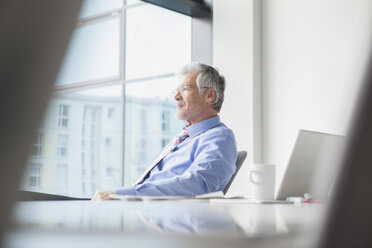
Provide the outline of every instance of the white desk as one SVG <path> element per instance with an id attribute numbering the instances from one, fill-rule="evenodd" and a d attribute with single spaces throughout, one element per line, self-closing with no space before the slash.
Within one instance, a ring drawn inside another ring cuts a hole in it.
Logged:
<path id="1" fill-rule="evenodd" d="M 101 202 L 79 201 L 50 201 L 46 202 L 22 202 L 16 203 L 13 214 L 14 226 L 7 236 L 5 247 L 123 247 L 127 246 L 146 247 L 243 247 L 250 242 L 259 245 L 261 240 L 265 239 L 271 242 L 288 236 L 293 237 L 286 240 L 286 245 L 298 244 L 293 238 L 297 238 L 299 232 L 309 233 L 316 231 L 325 206 L 316 204 L 295 205 L 220 203 L 213 204 L 206 202 L 170 202 L 166 201 L 154 202 L 133 202 L 111 201 Z"/>

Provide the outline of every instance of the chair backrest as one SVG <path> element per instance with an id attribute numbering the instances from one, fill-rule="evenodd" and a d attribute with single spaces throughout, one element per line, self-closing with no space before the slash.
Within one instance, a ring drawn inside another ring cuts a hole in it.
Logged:
<path id="1" fill-rule="evenodd" d="M 226 186 L 223 192 L 225 195 L 233 181 L 241 167 L 243 163 L 247 156 L 247 152 L 245 151 L 239 151 L 238 154 L 236 162 L 236 169 L 230 180 Z"/>

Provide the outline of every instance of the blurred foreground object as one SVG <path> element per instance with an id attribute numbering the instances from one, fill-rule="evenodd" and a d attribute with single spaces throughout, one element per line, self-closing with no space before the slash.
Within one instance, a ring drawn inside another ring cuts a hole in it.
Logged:
<path id="1" fill-rule="evenodd" d="M 24 168 L 28 158 L 29 148 L 33 141 L 47 105 L 48 99 L 58 72 L 81 6 L 81 1 L 71 0 L 58 1 L 54 0 L 6 0 L 0 2 L 0 102 L 0 112 L 2 119 L 0 126 L 0 193 L 2 197 L 0 208 L 0 243 L 3 235 L 9 224 L 9 216 L 11 208 L 11 204 L 20 182 Z"/>

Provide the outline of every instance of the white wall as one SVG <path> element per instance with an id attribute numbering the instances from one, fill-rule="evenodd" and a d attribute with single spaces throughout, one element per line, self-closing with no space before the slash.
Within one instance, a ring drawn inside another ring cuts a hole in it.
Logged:
<path id="1" fill-rule="evenodd" d="M 346 134 L 361 80 L 371 41 L 371 28 L 372 0 L 359 0 L 355 1 L 345 0 L 265 0 L 263 6 L 263 145 L 264 162 L 277 164 L 277 185 L 282 176 L 299 129 L 303 129 L 340 134 Z"/>
<path id="2" fill-rule="evenodd" d="M 282 176 L 299 128 L 345 135 L 359 88 L 371 41 L 371 21 L 372 1 L 368 0 L 257 0 L 214 0 L 213 9 L 213 64 L 220 69 L 227 79 L 226 99 L 221 114 L 222 120 L 234 130 L 239 148 L 249 151 L 248 159 L 232 188 L 233 193 L 247 193 L 248 185 L 245 176 L 249 163 L 262 161 L 277 164 L 277 186 Z M 262 1 L 262 16 L 259 8 Z M 262 34 L 256 30 L 262 27 Z M 262 48 L 258 43 L 262 40 Z M 262 82 L 260 76 L 262 70 Z"/>
<path id="3" fill-rule="evenodd" d="M 192 18 L 192 61 L 196 61 L 208 64 L 212 64 L 213 50 L 212 31 L 213 25 L 212 18 L 208 16 L 209 17 L 196 17 Z"/>
<path id="4" fill-rule="evenodd" d="M 261 31 L 255 28 L 257 20 L 256 15 L 253 10 L 259 1 L 255 0 L 214 0 L 213 5 L 213 63 L 221 72 L 225 76 L 227 84 L 225 95 L 225 100 L 221 112 L 221 120 L 234 131 L 237 143 L 238 150 L 244 150 L 248 152 L 248 156 L 240 172 L 231 187 L 229 193 L 234 194 L 241 194 L 245 195 L 249 194 L 249 190 L 247 186 L 246 176 L 248 165 L 253 162 L 259 162 L 262 158 L 261 140 L 262 141 L 261 89 L 260 76 L 261 78 L 260 47 L 260 35 L 253 36 Z"/>

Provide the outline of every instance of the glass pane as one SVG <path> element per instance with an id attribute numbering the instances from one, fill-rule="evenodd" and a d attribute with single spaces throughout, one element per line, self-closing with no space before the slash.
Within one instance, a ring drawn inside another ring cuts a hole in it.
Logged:
<path id="1" fill-rule="evenodd" d="M 35 190 L 37 190 L 40 186 L 41 167 L 41 164 L 29 164 L 28 167 L 28 174 L 25 179 L 25 182 L 28 188 Z"/>
<path id="2" fill-rule="evenodd" d="M 57 167 L 57 174 L 56 176 L 57 182 L 56 184 L 58 188 L 62 189 L 66 189 L 68 186 L 68 165 L 66 164 L 58 164 Z"/>
<path id="3" fill-rule="evenodd" d="M 79 16 L 79 18 L 83 18 L 99 14 L 100 13 L 109 11 L 115 9 L 121 8 L 123 5 L 123 0 L 84 0 Z"/>
<path id="4" fill-rule="evenodd" d="M 85 81 L 94 80 L 111 77 L 119 77 L 119 58 L 120 50 L 119 41 L 120 27 L 119 18 L 115 18 L 106 20 L 76 29 L 73 36 L 61 69 L 56 84 L 61 85 Z"/>
<path id="5" fill-rule="evenodd" d="M 175 72 L 179 70 L 184 65 L 191 61 L 191 18 L 187 16 L 152 5 L 148 4 L 133 8 L 127 9 L 126 42 L 126 79 L 130 79 Z"/>
<path id="6" fill-rule="evenodd" d="M 139 0 L 126 0 L 126 5 L 129 6 L 137 4 L 144 3 L 143 1 Z"/>
<path id="7" fill-rule="evenodd" d="M 165 142 L 167 143 L 177 134 L 181 131 L 186 122 L 175 119 L 176 110 L 176 106 L 170 91 L 178 84 L 176 78 L 172 77 L 136 83 L 131 83 L 126 85 L 125 105 L 125 158 L 124 181 L 125 185 L 132 185 L 160 153 Z M 168 127 L 164 131 L 162 126 L 164 124 Z M 169 114 L 169 118 L 161 118 Z"/>
<path id="8" fill-rule="evenodd" d="M 43 171 L 37 175 L 29 170 L 25 176 L 23 188 L 27 190 L 36 190 L 41 192 L 82 197 L 91 197 L 96 190 L 114 189 L 121 186 L 122 176 L 122 96 L 122 86 L 113 86 L 63 94 L 55 95 L 51 100 L 43 123 L 39 131 L 43 134 L 43 153 L 38 157 L 30 156 L 29 164 L 39 164 Z M 59 109 L 60 104 L 69 105 L 69 124 L 67 128 L 58 127 Z M 116 113 L 108 119 L 108 112 L 110 109 Z M 106 145 L 109 139 L 109 146 Z"/>

